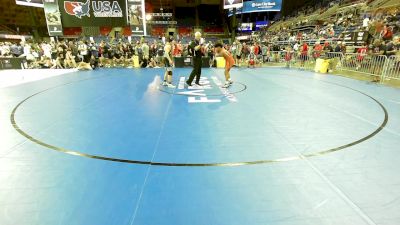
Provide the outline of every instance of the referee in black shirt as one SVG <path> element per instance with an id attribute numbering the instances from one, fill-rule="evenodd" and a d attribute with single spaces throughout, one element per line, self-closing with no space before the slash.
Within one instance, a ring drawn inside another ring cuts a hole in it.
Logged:
<path id="1" fill-rule="evenodd" d="M 196 31 L 195 36 L 195 40 L 190 43 L 189 48 L 193 61 L 193 69 L 188 80 L 186 82 L 188 86 L 192 86 L 192 83 L 195 77 L 196 77 L 195 85 L 200 85 L 201 70 L 202 64 L 202 56 L 203 54 L 200 41 L 201 39 L 201 33 Z"/>

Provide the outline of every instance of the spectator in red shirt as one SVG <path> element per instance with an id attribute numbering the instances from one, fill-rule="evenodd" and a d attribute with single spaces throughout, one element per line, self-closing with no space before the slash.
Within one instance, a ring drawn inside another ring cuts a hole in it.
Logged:
<path id="1" fill-rule="evenodd" d="M 365 43 L 363 43 L 363 44 L 359 49 L 358 47 L 357 54 L 357 65 L 356 70 L 358 70 L 362 67 L 362 63 L 365 56 L 367 55 L 368 49 Z"/>
<path id="2" fill-rule="evenodd" d="M 258 45 L 256 41 L 254 44 L 254 54 L 257 56 L 259 54 L 260 50 Z"/>
<path id="3" fill-rule="evenodd" d="M 387 25 L 385 25 L 381 33 L 381 35 L 382 39 L 386 41 L 387 40 L 391 40 L 393 37 L 393 32 L 390 26 L 389 28 Z"/>
<path id="4" fill-rule="evenodd" d="M 172 55 L 175 57 L 180 56 L 180 50 L 177 43 L 175 42 L 177 41 L 173 41 L 172 44 L 172 49 L 173 49 L 172 51 Z"/>
<path id="5" fill-rule="evenodd" d="M 314 59 L 319 58 L 321 55 L 323 48 L 323 46 L 319 43 L 321 42 L 317 41 L 314 47 L 313 51 L 313 55 Z"/>
<path id="6" fill-rule="evenodd" d="M 308 44 L 305 42 L 304 42 L 300 50 L 301 54 L 300 56 L 301 62 L 301 66 L 304 66 L 305 61 L 308 60 Z"/>

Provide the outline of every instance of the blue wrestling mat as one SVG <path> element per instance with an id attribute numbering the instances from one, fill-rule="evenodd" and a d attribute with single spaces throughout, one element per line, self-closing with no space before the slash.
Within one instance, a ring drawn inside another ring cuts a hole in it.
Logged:
<path id="1" fill-rule="evenodd" d="M 0 89 L 0 225 L 213 225 L 328 225 L 400 224 L 400 177 L 397 173 L 400 168 L 400 90 L 336 76 L 316 74 L 304 71 L 276 68 L 235 69 L 231 73 L 234 83 L 228 90 L 220 87 L 225 82 L 222 69 L 204 69 L 200 89 L 188 88 L 183 84 L 191 69 L 174 69 L 175 90 L 161 86 L 164 69 L 102 69 L 95 71 L 76 72 L 26 84 Z"/>

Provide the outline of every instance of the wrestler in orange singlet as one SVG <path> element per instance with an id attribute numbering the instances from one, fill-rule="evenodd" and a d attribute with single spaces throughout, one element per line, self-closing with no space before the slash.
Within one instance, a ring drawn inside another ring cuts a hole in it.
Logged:
<path id="1" fill-rule="evenodd" d="M 215 51 L 217 54 L 218 55 L 224 57 L 225 61 L 226 61 L 225 66 L 225 73 L 224 71 L 226 81 L 223 87 L 226 88 L 227 88 L 233 83 L 230 78 L 230 70 L 233 66 L 235 62 L 233 57 L 232 56 L 228 51 L 224 49 L 222 44 L 220 43 L 216 43 L 214 47 L 215 47 Z"/>

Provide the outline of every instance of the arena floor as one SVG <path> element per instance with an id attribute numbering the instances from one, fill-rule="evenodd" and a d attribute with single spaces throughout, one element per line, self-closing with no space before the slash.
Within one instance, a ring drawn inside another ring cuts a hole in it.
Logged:
<path id="1" fill-rule="evenodd" d="M 278 225 L 400 225 L 400 89 L 379 85 L 338 76 L 315 74 L 310 72 L 277 68 L 240 69 L 232 70 L 233 85 L 228 91 L 217 86 L 223 82 L 223 71 L 218 69 L 203 69 L 205 90 L 187 90 L 181 84 L 191 69 L 175 69 L 175 81 L 181 83 L 173 90 L 159 87 L 162 69 L 102 69 L 95 71 L 72 72 L 45 79 L 0 88 L 0 225 Z M 41 71 L 22 70 L 26 77 L 40 75 Z"/>

